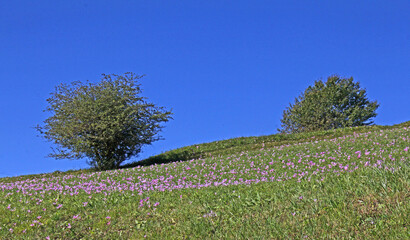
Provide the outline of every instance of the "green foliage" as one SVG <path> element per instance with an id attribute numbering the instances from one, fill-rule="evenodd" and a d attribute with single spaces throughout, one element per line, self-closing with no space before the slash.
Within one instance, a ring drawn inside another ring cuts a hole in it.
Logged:
<path id="1" fill-rule="evenodd" d="M 96 84 L 88 82 L 84 83 L 74 82 L 68 85 L 64 84 L 59 85 L 47 101 L 49 105 L 45 111 L 52 113 L 52 116 L 46 119 L 43 126 L 37 126 L 37 130 L 48 140 L 58 146 L 50 156 L 59 159 L 63 158 L 74 159 L 87 158 L 90 165 L 100 170 L 118 168 L 122 162 L 140 153 L 142 146 L 161 139 L 157 134 L 162 128 L 161 122 L 167 122 L 171 117 L 171 112 L 146 101 L 145 97 L 139 96 L 141 89 L 138 80 L 142 77 L 131 73 L 127 73 L 122 76 L 113 74 L 109 75 L 103 74 L 100 82 Z"/>
<path id="2" fill-rule="evenodd" d="M 281 129 L 277 129 L 281 133 L 293 133 L 315 131 L 369 125 L 373 124 L 372 118 L 377 115 L 375 111 L 379 106 L 376 100 L 372 102 L 367 99 L 366 90 L 360 88 L 360 84 L 353 81 L 353 78 L 342 78 L 336 75 L 328 77 L 325 83 L 320 80 L 315 82 L 314 86 L 309 86 L 299 97 L 295 99 L 295 103 L 290 105 L 283 113 L 283 117 L 281 120 Z"/>

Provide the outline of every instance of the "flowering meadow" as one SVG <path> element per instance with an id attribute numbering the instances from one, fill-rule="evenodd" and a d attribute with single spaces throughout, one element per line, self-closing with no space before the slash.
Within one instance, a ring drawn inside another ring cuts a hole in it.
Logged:
<path id="1" fill-rule="evenodd" d="M 374 129 L 369 126 L 368 131 L 357 133 L 353 129 L 340 137 L 317 139 L 313 137 L 296 142 L 273 146 L 264 143 L 248 150 L 208 156 L 197 159 L 101 172 L 86 171 L 46 174 L 23 177 L 0 179 L 0 239 L 188 239 L 265 239 L 280 238 L 303 239 L 339 238 L 378 239 L 409 239 L 409 192 L 410 126 L 401 126 L 387 129 Z"/>

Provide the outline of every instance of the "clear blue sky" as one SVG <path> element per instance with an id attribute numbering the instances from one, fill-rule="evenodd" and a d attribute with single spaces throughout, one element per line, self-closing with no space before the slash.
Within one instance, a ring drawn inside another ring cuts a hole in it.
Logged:
<path id="1" fill-rule="evenodd" d="M 101 73 L 116 73 L 133 72 L 146 75 L 142 82 L 145 96 L 155 103 L 173 109 L 175 119 L 167 124 L 162 134 L 165 139 L 145 148 L 139 159 L 187 145 L 235 137 L 273 134 L 279 126 L 283 110 L 299 94 L 316 80 L 334 74 L 355 78 L 367 90 L 369 99 L 381 102 L 375 124 L 389 125 L 410 120 L 410 0 L 382 1 L 316 1 L 223 1 L 219 0 L 155 1 L 17 1 L 0 1 L 0 78 L 1 82 L 0 107 L 0 177 L 83 168 L 87 167 L 85 160 L 56 160 L 44 157 L 50 152 L 51 144 L 39 137 L 33 127 L 43 121 L 48 115 L 42 111 L 46 106 L 46 99 L 59 83 L 99 79 Z"/>

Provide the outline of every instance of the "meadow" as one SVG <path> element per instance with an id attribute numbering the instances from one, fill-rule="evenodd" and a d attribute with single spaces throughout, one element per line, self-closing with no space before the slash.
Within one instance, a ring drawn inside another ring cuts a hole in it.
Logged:
<path id="1" fill-rule="evenodd" d="M 0 239 L 318 239 L 410 239 L 409 226 L 409 197 L 410 121 L 396 126 L 377 126 L 353 128 L 303 134 L 277 135 L 233 139 L 189 146 L 164 153 L 136 163 L 129 164 L 123 169 L 99 172 L 88 170 L 60 172 L 0 179 Z"/>

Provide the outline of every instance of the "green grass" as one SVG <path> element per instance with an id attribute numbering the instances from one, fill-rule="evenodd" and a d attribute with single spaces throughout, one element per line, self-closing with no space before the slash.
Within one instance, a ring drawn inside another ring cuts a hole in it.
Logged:
<path id="1" fill-rule="evenodd" d="M 409 239 L 410 186 L 409 173 L 410 121 L 396 126 L 376 126 L 301 134 L 240 138 L 190 146 L 167 152 L 130 165 L 138 167 L 102 172 L 86 170 L 6 178 L 0 180 L 0 239 L 102 239 L 349 239 Z"/>

